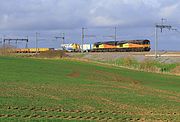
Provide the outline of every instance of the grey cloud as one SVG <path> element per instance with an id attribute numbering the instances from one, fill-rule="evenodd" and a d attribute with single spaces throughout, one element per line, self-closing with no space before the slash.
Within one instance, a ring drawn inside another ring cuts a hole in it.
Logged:
<path id="1" fill-rule="evenodd" d="M 0 23 L 0 28 L 3 29 L 50 29 L 65 28 L 76 27 L 81 24 L 85 25 L 86 21 L 84 17 L 83 18 L 83 13 L 85 13 L 85 10 L 81 9 L 84 3 L 86 2 L 79 2 L 73 3 L 73 1 L 63 0 L 28 0 L 26 1 L 17 0 L 9 2 L 1 1 L 2 3 L 0 6 L 1 10 Z"/>
<path id="2" fill-rule="evenodd" d="M 76 28 L 84 26 L 113 26 L 117 25 L 122 26 L 150 26 L 159 20 L 163 16 L 178 20 L 178 14 L 177 14 L 180 9 L 180 5 L 177 1 L 167 0 L 166 1 L 162 0 L 132 0 L 134 1 L 126 0 L 83 0 L 24 0 L 1 0 L 0 9 L 0 29 L 25 29 L 29 30 L 38 29 L 47 29 L 70 28 Z"/>

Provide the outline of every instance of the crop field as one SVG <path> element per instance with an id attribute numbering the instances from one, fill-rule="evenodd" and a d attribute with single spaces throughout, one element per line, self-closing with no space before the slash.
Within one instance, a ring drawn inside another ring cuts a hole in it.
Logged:
<path id="1" fill-rule="evenodd" d="M 71 59 L 38 59 L 26 58 L 4 57 L 0 57 L 0 121 L 33 121 L 54 121 L 116 121 L 180 121 L 180 77 L 178 76 L 141 72 L 95 63 L 78 61 Z"/>

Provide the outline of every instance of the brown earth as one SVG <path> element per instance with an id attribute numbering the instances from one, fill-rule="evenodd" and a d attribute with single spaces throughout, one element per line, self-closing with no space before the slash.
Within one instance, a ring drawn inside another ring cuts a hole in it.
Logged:
<path id="1" fill-rule="evenodd" d="M 180 66 L 178 66 L 171 71 L 174 75 L 175 74 L 180 75 Z"/>
<path id="2" fill-rule="evenodd" d="M 74 78 L 76 78 L 80 77 L 80 73 L 76 71 L 74 71 L 66 76 Z"/>

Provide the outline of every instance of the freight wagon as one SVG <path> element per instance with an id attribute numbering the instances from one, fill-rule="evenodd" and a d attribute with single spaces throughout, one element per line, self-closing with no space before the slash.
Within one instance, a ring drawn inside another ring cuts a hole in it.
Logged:
<path id="1" fill-rule="evenodd" d="M 93 44 L 83 44 L 83 52 L 91 52 L 89 51 L 93 50 Z M 80 45 L 80 49 L 82 50 L 82 45 Z"/>
<path id="2" fill-rule="evenodd" d="M 47 51 L 54 50 L 54 48 L 19 48 L 14 51 L 17 53 L 36 53 L 37 50 L 38 53 Z"/>

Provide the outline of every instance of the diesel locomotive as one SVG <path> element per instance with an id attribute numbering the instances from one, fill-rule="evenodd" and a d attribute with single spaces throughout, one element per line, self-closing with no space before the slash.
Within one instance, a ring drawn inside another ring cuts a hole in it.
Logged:
<path id="1" fill-rule="evenodd" d="M 150 46 L 150 41 L 148 40 L 125 40 L 121 41 L 114 41 L 100 42 L 94 43 L 93 47 L 94 48 L 90 50 L 93 52 L 135 52 L 150 51 L 151 47 Z"/>

